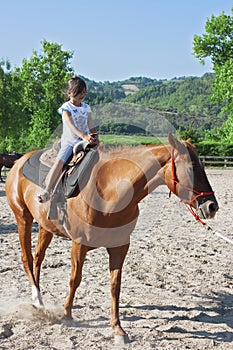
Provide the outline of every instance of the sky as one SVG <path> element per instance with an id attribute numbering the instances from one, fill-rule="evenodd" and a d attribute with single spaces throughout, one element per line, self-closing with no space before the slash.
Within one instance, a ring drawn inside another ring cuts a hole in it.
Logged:
<path id="1" fill-rule="evenodd" d="M 12 66 L 20 66 L 23 58 L 30 59 L 34 51 L 41 52 L 41 41 L 45 40 L 62 45 L 62 50 L 73 51 L 73 58 L 70 62 L 76 73 L 96 81 L 120 81 L 133 77 L 141 76 L 156 79 L 170 79 L 183 76 L 201 76 L 213 68 L 209 61 L 203 66 L 199 63 L 198 59 L 194 57 L 192 48 L 194 34 L 201 35 L 205 33 L 205 24 L 207 19 L 213 15 L 217 16 L 224 12 L 230 16 L 233 5 L 232 0 L 81 0 L 2 0 L 0 9 L 1 13 L 0 30 L 0 59 L 9 59 Z"/>

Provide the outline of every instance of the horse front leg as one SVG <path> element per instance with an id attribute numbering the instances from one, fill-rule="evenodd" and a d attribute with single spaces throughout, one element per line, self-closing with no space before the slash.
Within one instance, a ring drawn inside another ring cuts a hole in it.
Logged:
<path id="1" fill-rule="evenodd" d="M 70 319 L 72 319 L 72 311 L 73 301 L 75 294 L 76 290 L 80 284 L 82 277 L 82 271 L 83 265 L 86 255 L 87 252 L 92 248 L 79 244 L 74 241 L 72 241 L 71 258 L 71 262 L 72 266 L 70 282 L 70 289 L 69 294 L 64 305 L 64 317 Z"/>
<path id="2" fill-rule="evenodd" d="M 29 279 L 30 284 L 32 289 L 32 299 L 35 304 L 39 306 L 43 305 L 34 275 L 32 249 L 31 238 L 31 234 L 33 218 L 27 208 L 22 208 L 19 212 L 17 211 L 14 212 L 16 217 L 18 229 L 19 238 L 22 251 L 22 256 L 21 256 L 23 264 L 24 269 Z"/>
<path id="3" fill-rule="evenodd" d="M 35 305 L 39 306 L 43 306 L 43 303 L 40 292 L 40 288 L 39 284 L 40 278 L 41 265 L 44 259 L 46 250 L 48 247 L 52 239 L 53 235 L 52 233 L 47 231 L 40 226 L 39 225 L 39 230 L 37 244 L 35 249 L 34 262 L 34 270 L 35 286 L 32 286 L 32 298 Z"/>
<path id="4" fill-rule="evenodd" d="M 115 338 L 117 341 L 120 340 L 120 342 L 125 342 L 127 335 L 121 326 L 120 322 L 119 313 L 119 303 L 121 284 L 122 269 L 125 258 L 129 248 L 129 244 L 123 246 L 114 248 L 108 248 L 107 250 L 109 254 L 110 281 L 111 299 L 111 326 L 113 329 L 115 334 Z"/>

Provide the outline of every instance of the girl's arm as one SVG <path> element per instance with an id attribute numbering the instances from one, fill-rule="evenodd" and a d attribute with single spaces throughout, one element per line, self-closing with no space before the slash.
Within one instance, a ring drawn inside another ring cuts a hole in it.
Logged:
<path id="1" fill-rule="evenodd" d="M 78 129 L 76 127 L 74 124 L 72 119 L 70 113 L 64 110 L 62 112 L 63 119 L 65 123 L 66 123 L 73 133 L 84 140 L 88 141 L 90 144 L 94 144 L 95 143 L 95 139 L 90 133 L 89 135 L 82 132 Z M 89 121 L 89 118 L 88 119 Z M 89 126 L 89 123 L 88 124 Z"/>
<path id="2" fill-rule="evenodd" d="M 97 130 L 93 121 L 91 113 L 89 113 L 88 116 L 88 127 L 90 131 L 91 136 L 92 136 L 94 141 L 93 143 L 98 145 L 99 143 L 98 135 Z"/>

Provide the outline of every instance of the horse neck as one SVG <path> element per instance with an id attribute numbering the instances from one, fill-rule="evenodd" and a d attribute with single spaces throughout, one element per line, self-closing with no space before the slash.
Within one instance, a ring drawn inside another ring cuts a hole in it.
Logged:
<path id="1" fill-rule="evenodd" d="M 162 145 L 157 146 L 143 147 L 136 147 L 123 150 L 118 152 L 114 151 L 108 153 L 108 160 L 103 162 L 103 166 L 100 174 L 99 184 L 102 180 L 102 195 L 106 197 L 106 200 L 110 200 L 110 193 L 116 190 L 121 181 L 125 181 L 129 183 L 124 189 L 126 197 L 128 192 L 134 193 L 132 203 L 136 204 L 158 186 L 164 183 L 164 168 L 170 159 L 170 151 L 166 146 Z M 123 192 L 120 196 L 124 196 Z"/>
<path id="2" fill-rule="evenodd" d="M 152 165 L 151 163 L 148 170 L 146 173 L 146 182 L 139 189 L 138 193 L 138 197 L 139 201 L 145 197 L 160 185 L 166 184 L 165 179 L 165 173 L 171 158 L 170 146 L 166 145 L 158 145 L 154 146 L 151 146 L 146 149 L 150 152 L 149 160 L 150 158 L 150 164 L 152 159 Z"/>

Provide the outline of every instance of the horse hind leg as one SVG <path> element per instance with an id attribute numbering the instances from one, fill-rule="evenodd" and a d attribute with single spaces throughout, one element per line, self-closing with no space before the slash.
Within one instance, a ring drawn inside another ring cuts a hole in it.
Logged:
<path id="1" fill-rule="evenodd" d="M 32 285 L 32 299 L 35 305 L 38 306 L 43 306 L 43 303 L 40 292 L 40 287 L 39 283 L 40 281 L 40 277 L 41 265 L 44 259 L 46 250 L 51 242 L 53 235 L 52 233 L 47 231 L 43 228 L 39 226 L 38 238 L 37 243 L 35 250 L 34 261 L 34 275 L 35 285 Z"/>
<path id="2" fill-rule="evenodd" d="M 121 284 L 122 269 L 125 258 L 127 254 L 129 248 L 129 244 L 123 246 L 112 248 L 108 248 L 107 250 L 109 254 L 110 281 L 111 299 L 112 297 L 111 308 L 111 325 L 114 331 L 115 337 L 115 342 L 120 344 L 124 344 L 129 340 L 126 333 L 121 326 L 119 315 L 119 304 Z"/>
<path id="3" fill-rule="evenodd" d="M 81 281 L 82 277 L 82 270 L 87 251 L 93 248 L 91 248 L 83 245 L 81 245 L 72 240 L 71 259 L 72 269 L 71 273 L 70 284 L 70 289 L 69 294 L 64 305 L 64 317 L 68 319 L 72 319 L 72 311 L 73 301 L 75 294 L 76 290 L 78 287 Z"/>

